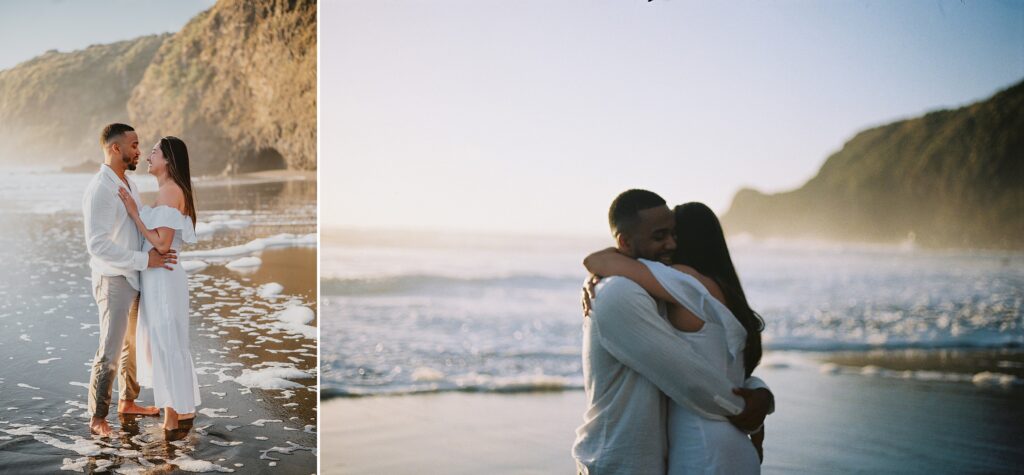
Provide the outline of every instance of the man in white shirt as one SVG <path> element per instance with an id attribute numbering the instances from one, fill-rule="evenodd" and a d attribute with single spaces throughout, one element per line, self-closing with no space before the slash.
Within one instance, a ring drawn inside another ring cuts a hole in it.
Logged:
<path id="1" fill-rule="evenodd" d="M 736 394 L 725 375 L 713 369 L 702 356 L 680 342 L 666 316 L 666 308 L 635 283 L 622 277 L 608 277 L 598 284 L 590 315 L 584 320 L 583 359 L 584 384 L 588 405 L 572 451 L 579 474 L 596 475 L 616 474 L 663 475 L 666 471 L 667 443 L 666 427 L 667 397 L 680 404 L 694 406 L 704 413 L 727 417 L 735 425 L 748 433 L 756 430 L 773 407 L 773 397 L 762 381 L 752 376 Z M 671 254 L 675 250 L 674 215 L 660 196 L 646 190 L 628 190 L 615 199 L 609 213 L 609 222 L 619 250 L 629 256 L 671 264 Z"/>
<path id="2" fill-rule="evenodd" d="M 83 199 L 85 237 L 90 259 L 94 296 L 99 311 L 100 329 L 99 347 L 93 360 L 89 390 L 90 429 L 95 435 L 108 436 L 113 432 L 106 420 L 111 402 L 113 378 L 119 373 L 119 414 L 158 415 L 160 409 L 150 406 L 135 405 L 140 389 L 135 376 L 135 339 L 141 271 L 151 267 L 172 268 L 167 265 L 177 262 L 174 250 L 163 256 L 154 249 L 147 253 L 142 252 L 142 237 L 117 196 L 119 187 L 127 188 L 136 202 L 140 201 L 137 186 L 124 171 L 135 170 L 140 153 L 137 134 L 131 126 L 115 123 L 105 127 L 101 133 L 100 141 L 105 154 L 105 162 L 87 187 Z"/>

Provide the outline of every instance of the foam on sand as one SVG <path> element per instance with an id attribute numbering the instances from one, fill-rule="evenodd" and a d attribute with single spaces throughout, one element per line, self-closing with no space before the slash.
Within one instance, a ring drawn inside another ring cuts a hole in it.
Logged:
<path id="1" fill-rule="evenodd" d="M 283 233 L 277 235 L 253 240 L 245 244 L 214 249 L 189 251 L 179 253 L 183 259 L 200 258 L 224 259 L 249 255 L 270 248 L 316 246 L 316 233 L 301 235 L 296 235 L 288 233 Z"/>
<path id="2" fill-rule="evenodd" d="M 285 289 L 281 284 L 274 282 L 270 282 L 259 287 L 257 293 L 261 297 L 265 299 L 274 298 L 278 296 Z"/>
<path id="3" fill-rule="evenodd" d="M 825 363 L 819 366 L 819 372 L 826 374 L 836 374 L 855 375 L 923 381 L 962 383 L 971 383 L 980 387 L 997 387 L 1008 388 L 1014 386 L 1024 385 L 1024 380 L 1014 375 L 986 371 L 973 374 L 967 373 L 948 372 L 927 370 L 892 370 L 873 365 L 868 365 L 861 367 L 855 367 L 839 365 L 832 363 Z"/>
<path id="4" fill-rule="evenodd" d="M 224 447 L 228 447 L 237 446 L 244 443 L 241 441 L 223 441 L 215 439 L 210 439 L 209 442 L 215 445 Z"/>
<path id="5" fill-rule="evenodd" d="M 317 335 L 317 330 L 315 326 L 306 325 L 315 319 L 315 313 L 309 308 L 299 305 L 291 305 L 274 315 L 280 321 L 271 324 L 272 326 L 283 330 L 289 333 L 301 335 L 306 338 L 315 339 Z"/>
<path id="6" fill-rule="evenodd" d="M 234 270 L 249 270 L 258 267 L 262 264 L 262 260 L 258 257 L 253 256 L 249 256 L 233 260 L 226 265 L 227 268 Z"/>
<path id="7" fill-rule="evenodd" d="M 265 460 L 279 461 L 280 459 L 269 456 L 269 453 L 274 452 L 289 455 L 298 450 L 308 450 L 314 453 L 315 456 L 316 451 L 316 447 L 308 447 L 297 444 L 290 441 L 285 441 L 290 447 L 279 447 L 275 446 L 261 452 L 260 459 Z"/>
<path id="8" fill-rule="evenodd" d="M 195 227 L 195 231 L 198 239 L 203 240 L 210 239 L 216 233 L 229 230 L 238 230 L 243 229 L 251 225 L 251 221 L 242 219 L 232 219 L 229 215 L 219 214 L 209 217 L 206 221 L 197 223 Z"/>
<path id="9" fill-rule="evenodd" d="M 12 424 L 13 429 L 0 429 L 0 431 L 15 436 L 31 436 L 37 441 L 42 443 L 59 449 L 71 451 L 83 456 L 96 456 L 101 454 L 102 450 L 99 444 L 89 439 L 73 435 L 69 436 L 72 442 L 66 442 L 44 432 L 42 427 L 35 425 Z"/>
<path id="10" fill-rule="evenodd" d="M 288 389 L 305 387 L 304 385 L 290 380 L 291 379 L 306 379 L 312 376 L 308 373 L 292 367 L 272 367 L 254 371 L 245 368 L 242 375 L 235 378 L 235 382 L 241 385 L 249 388 L 270 389 Z"/>
<path id="11" fill-rule="evenodd" d="M 198 411 L 199 413 L 211 418 L 236 418 L 239 416 L 229 415 L 222 415 L 220 414 L 225 413 L 229 410 L 226 408 L 205 408 Z"/>
<path id="12" fill-rule="evenodd" d="M 168 462 L 176 466 L 180 470 L 195 473 L 214 472 L 231 473 L 236 470 L 221 466 L 208 461 L 194 459 L 183 454 L 178 457 Z"/>
<path id="13" fill-rule="evenodd" d="M 193 273 L 198 272 L 207 268 L 208 264 L 201 260 L 189 260 L 180 262 L 181 267 L 188 273 Z"/>

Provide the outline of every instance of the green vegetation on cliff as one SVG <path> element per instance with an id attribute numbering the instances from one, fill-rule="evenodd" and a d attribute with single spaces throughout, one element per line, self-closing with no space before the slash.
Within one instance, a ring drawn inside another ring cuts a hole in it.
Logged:
<path id="1" fill-rule="evenodd" d="M 747 188 L 738 192 L 722 222 L 729 234 L 746 233 L 759 237 L 807 237 L 851 241 L 899 242 L 913 236 L 917 244 L 928 247 L 1024 249 L 1024 81 L 1002 91 L 987 100 L 954 110 L 939 110 L 914 119 L 900 121 L 860 132 L 826 160 L 817 175 L 797 190 L 768 195 Z"/>
<path id="2" fill-rule="evenodd" d="M 137 128 L 144 151 L 162 135 L 177 135 L 188 144 L 195 174 L 237 173 L 273 169 L 316 170 L 316 2 L 312 0 L 221 0 L 209 10 L 194 17 L 179 33 L 147 37 L 65 53 L 52 51 L 0 73 L 0 162 L 75 164 L 102 160 L 97 138 L 102 127 L 109 122 L 126 122 Z"/>
<path id="3" fill-rule="evenodd" d="M 82 50 L 69 53 L 51 51 L 9 69 L 0 71 L 0 150 L 0 161 L 27 164 L 33 162 L 69 163 L 99 157 L 99 132 L 105 124 L 116 121 L 129 122 L 129 114 L 126 106 L 132 91 L 141 79 L 157 51 L 169 35 L 154 35 L 105 45 L 94 45 Z"/>

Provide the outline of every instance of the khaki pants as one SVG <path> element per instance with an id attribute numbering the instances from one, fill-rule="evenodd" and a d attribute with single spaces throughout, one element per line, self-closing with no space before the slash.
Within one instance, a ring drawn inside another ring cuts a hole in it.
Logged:
<path id="1" fill-rule="evenodd" d="M 94 417 L 104 418 L 108 415 L 112 394 L 112 386 L 115 375 L 119 376 L 118 388 L 121 400 L 133 400 L 137 398 L 140 390 L 136 377 L 135 346 L 135 339 L 139 302 L 139 292 L 132 287 L 123 276 L 97 276 L 93 283 L 95 299 L 98 307 L 100 331 L 99 346 L 93 361 L 88 396 L 89 412 Z"/>

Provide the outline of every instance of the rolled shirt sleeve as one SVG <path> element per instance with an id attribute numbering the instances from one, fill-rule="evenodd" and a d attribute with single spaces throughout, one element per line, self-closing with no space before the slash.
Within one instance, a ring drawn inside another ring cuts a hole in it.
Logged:
<path id="1" fill-rule="evenodd" d="M 716 371 L 705 358 L 679 339 L 668 321 L 657 313 L 657 305 L 653 298 L 636 283 L 621 277 L 611 277 L 601 284 L 591 315 L 592 322 L 603 345 L 611 355 L 649 380 L 674 402 L 691 408 L 706 418 L 718 420 L 740 413 L 745 405 L 743 399 L 732 393 L 733 385 L 721 371 Z"/>

